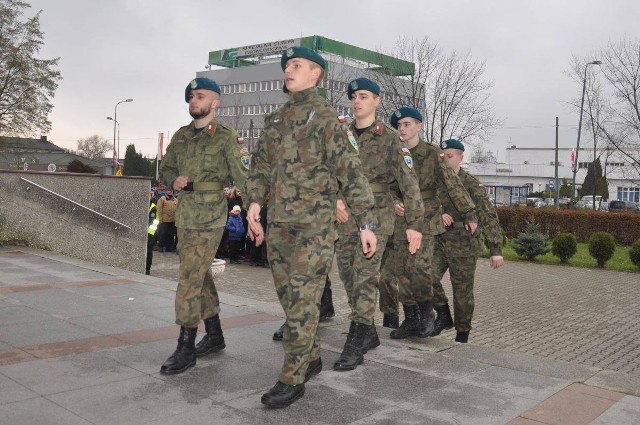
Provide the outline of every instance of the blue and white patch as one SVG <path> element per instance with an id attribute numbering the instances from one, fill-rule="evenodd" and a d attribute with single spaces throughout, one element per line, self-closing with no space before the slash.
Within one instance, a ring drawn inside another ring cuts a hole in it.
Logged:
<path id="1" fill-rule="evenodd" d="M 191 81 L 190 85 L 192 90 L 197 88 L 197 82 L 195 79 Z"/>
<path id="2" fill-rule="evenodd" d="M 404 155 L 404 161 L 408 168 L 411 169 L 413 165 L 413 161 L 410 155 Z"/>
<path id="3" fill-rule="evenodd" d="M 248 170 L 250 167 L 250 156 L 248 155 L 243 155 L 240 159 L 243 166 Z"/>
<path id="4" fill-rule="evenodd" d="M 350 143 L 354 148 L 356 152 L 359 152 L 358 144 L 357 141 L 350 130 L 348 130 L 347 133 L 348 139 Z"/>
<path id="5" fill-rule="evenodd" d="M 398 110 L 395 112 L 395 116 L 399 119 L 402 117 L 402 113 Z"/>
<path id="6" fill-rule="evenodd" d="M 358 89 L 358 85 L 357 80 L 356 82 L 355 80 L 351 82 L 351 87 L 352 91 L 357 91 Z"/>
<path id="7" fill-rule="evenodd" d="M 440 145 L 441 149 L 447 149 L 447 141 L 442 141 Z"/>

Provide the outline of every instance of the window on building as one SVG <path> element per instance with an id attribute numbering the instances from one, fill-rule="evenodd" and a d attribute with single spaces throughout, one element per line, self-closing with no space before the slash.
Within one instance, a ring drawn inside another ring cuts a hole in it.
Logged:
<path id="1" fill-rule="evenodd" d="M 617 187 L 617 200 L 636 202 L 640 202 L 640 187 Z"/>
<path id="2" fill-rule="evenodd" d="M 579 162 L 578 164 L 578 168 L 581 169 L 588 169 L 588 168 L 591 163 L 592 162 Z"/>
<path id="3" fill-rule="evenodd" d="M 606 166 L 613 167 L 623 167 L 625 165 L 624 162 L 606 162 Z"/>

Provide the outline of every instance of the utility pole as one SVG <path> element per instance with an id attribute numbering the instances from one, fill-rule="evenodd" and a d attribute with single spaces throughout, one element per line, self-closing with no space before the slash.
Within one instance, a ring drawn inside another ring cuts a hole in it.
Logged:
<path id="1" fill-rule="evenodd" d="M 555 194 L 554 198 L 555 208 L 559 210 L 559 194 L 560 186 L 559 188 L 558 169 L 558 156 L 559 134 L 559 120 L 556 116 L 555 148 L 554 177 L 554 182 Z"/>

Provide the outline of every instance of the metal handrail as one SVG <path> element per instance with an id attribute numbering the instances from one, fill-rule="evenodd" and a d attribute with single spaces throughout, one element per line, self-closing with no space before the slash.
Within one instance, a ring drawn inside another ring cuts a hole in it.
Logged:
<path id="1" fill-rule="evenodd" d="M 23 177 L 20 177 L 20 179 L 41 189 L 51 194 L 71 203 L 81 208 L 97 215 L 121 226 L 131 230 L 131 227 L 117 221 L 105 215 L 87 207 L 81 204 L 55 192 L 42 186 Z"/>

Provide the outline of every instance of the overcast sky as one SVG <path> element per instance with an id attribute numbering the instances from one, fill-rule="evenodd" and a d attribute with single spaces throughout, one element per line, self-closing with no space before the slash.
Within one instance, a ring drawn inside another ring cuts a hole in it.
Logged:
<path id="1" fill-rule="evenodd" d="M 60 57 L 60 69 L 63 78 L 56 93 L 49 140 L 62 147 L 75 148 L 77 139 L 97 134 L 113 141 L 113 123 L 105 118 L 113 115 L 115 103 L 131 97 L 135 102 L 118 105 L 122 156 L 127 145 L 132 143 L 146 155 L 155 155 L 158 132 L 172 133 L 190 121 L 183 90 L 198 70 L 203 72 L 210 51 L 303 36 L 319 35 L 368 49 L 391 49 L 399 36 L 430 37 L 448 51 L 470 52 L 476 59 L 486 61 L 486 78 L 496 84 L 491 92 L 496 114 L 505 119 L 503 127 L 495 131 L 490 148 L 504 161 L 506 145 L 554 147 L 555 117 L 560 117 L 560 146 L 575 146 L 578 117 L 564 102 L 581 95 L 581 86 L 564 74 L 572 54 L 585 56 L 610 41 L 624 37 L 640 39 L 640 1 L 635 0 L 435 1 L 324 0 L 320 2 L 248 0 L 241 1 L 187 0 L 31 0 L 30 16 L 42 9 L 41 28 L 45 34 L 45 43 L 40 56 L 44 58 Z"/>

